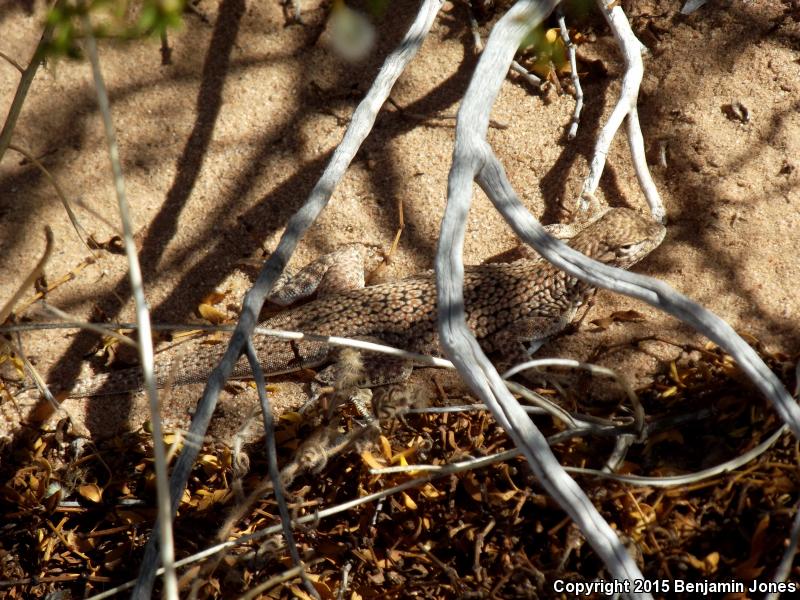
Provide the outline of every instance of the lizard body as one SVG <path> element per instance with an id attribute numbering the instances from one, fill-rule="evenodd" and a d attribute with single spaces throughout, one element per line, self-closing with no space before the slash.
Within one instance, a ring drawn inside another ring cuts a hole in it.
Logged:
<path id="1" fill-rule="evenodd" d="M 557 269 L 536 254 L 508 263 L 496 263 L 466 267 L 464 291 L 467 321 L 487 351 L 504 349 L 509 344 L 546 339 L 568 325 L 593 288 Z M 330 294 L 284 312 L 262 323 L 262 327 L 374 340 L 419 353 L 441 355 L 438 343 L 435 275 L 431 271 L 402 280 Z M 598 261 L 621 268 L 628 268 L 646 256 L 661 243 L 665 234 L 665 227 L 625 207 L 607 210 L 568 240 L 571 247 Z M 322 342 L 299 340 L 292 341 L 256 334 L 253 344 L 266 374 L 274 375 L 306 368 L 316 368 L 332 360 L 334 349 Z M 222 346 L 201 346 L 195 353 L 185 351 L 177 356 L 157 359 L 155 369 L 158 386 L 203 382 L 220 360 L 223 350 Z M 75 397 L 127 392 L 142 389 L 141 373 L 138 367 L 101 374 L 77 382 L 67 395 Z M 241 378 L 251 374 L 246 359 L 241 357 L 232 377 Z"/>

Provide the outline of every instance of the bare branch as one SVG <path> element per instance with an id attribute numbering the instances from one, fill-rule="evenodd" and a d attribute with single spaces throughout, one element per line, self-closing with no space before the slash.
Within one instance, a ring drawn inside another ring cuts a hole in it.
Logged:
<path id="1" fill-rule="evenodd" d="M 54 23 L 48 23 L 45 27 L 39 42 L 27 67 L 23 70 L 21 78 L 0 135 L 0 162 L 1 162 L 10 143 L 16 123 L 20 114 L 29 90 L 39 66 L 43 62 L 45 49 L 49 43 L 55 26 Z M 57 9 L 63 4 L 64 0 L 58 0 L 53 8 Z"/>
<path id="2" fill-rule="evenodd" d="M 443 349 L 456 366 L 459 372 L 524 454 L 535 474 L 545 488 L 574 520 L 614 577 L 620 580 L 642 579 L 642 574 L 617 536 L 576 483 L 563 470 L 542 435 L 507 389 L 466 325 L 463 298 L 464 267 L 461 258 L 464 240 L 464 227 L 472 196 L 472 184 L 475 176 L 496 206 L 504 199 L 495 185 L 488 185 L 485 165 L 497 161 L 485 139 L 490 111 L 515 52 L 531 28 L 539 24 L 555 7 L 557 1 L 542 2 L 519 0 L 494 27 L 461 105 L 457 124 L 454 156 L 449 178 L 447 207 L 442 225 L 436 263 L 440 341 Z M 648 593 L 639 597 L 650 598 Z"/>
<path id="3" fill-rule="evenodd" d="M 545 366 L 557 366 L 583 370 L 587 371 L 594 375 L 599 375 L 611 378 L 624 390 L 632 405 L 634 417 L 634 427 L 641 437 L 645 429 L 645 415 L 644 410 L 636 394 L 627 379 L 612 369 L 593 364 L 569 359 L 553 358 L 536 359 L 517 365 L 502 375 L 503 379 L 508 379 L 514 375 L 527 369 Z"/>
<path id="4" fill-rule="evenodd" d="M 617 474 L 603 470 L 575 467 L 562 467 L 569 473 L 588 475 L 641 487 L 670 488 L 693 484 L 731 472 L 747 464 L 768 450 L 788 430 L 787 426 L 782 426 L 756 447 L 739 456 L 709 468 L 683 475 L 654 477 Z M 411 472 L 424 472 L 429 473 L 452 472 L 451 468 L 458 465 L 459 470 L 469 470 L 471 463 L 477 468 L 508 460 L 520 454 L 520 450 L 516 449 L 491 455 L 444 465 L 416 464 L 369 469 L 371 474 L 393 474 Z M 574 430 L 551 436 L 547 441 L 554 440 L 587 433 L 583 430 Z"/>
<path id="5" fill-rule="evenodd" d="M 302 576 L 303 572 L 302 566 L 298 566 L 287 570 L 263 582 L 256 585 L 240 596 L 238 600 L 253 600 L 259 597 L 273 587 L 290 580 L 298 576 Z M 325 561 L 324 557 L 319 557 L 310 562 L 316 564 Z M 315 597 L 319 597 L 315 588 L 314 590 Z"/>
<path id="6" fill-rule="evenodd" d="M 789 542 L 784 552 L 780 562 L 772 579 L 773 582 L 785 582 L 788 578 L 792 569 L 793 560 L 797 551 L 798 545 L 800 541 L 800 503 L 795 504 L 795 517 L 793 521 Z M 765 598 L 765 600 L 777 600 L 780 596 L 780 592 L 771 592 Z"/>
<path id="7" fill-rule="evenodd" d="M 161 540 L 161 558 L 165 568 L 165 596 L 170 600 L 178 600 L 178 589 L 174 561 L 174 552 L 166 459 L 161 426 L 158 395 L 154 373 L 154 358 L 149 313 L 143 287 L 141 270 L 133 237 L 133 233 L 116 137 L 110 111 L 110 105 L 100 66 L 97 49 L 88 14 L 82 16 L 86 35 L 86 48 L 91 66 L 109 152 L 119 210 L 123 228 L 123 238 L 128 264 L 130 281 L 136 309 L 141 367 L 150 407 L 156 476 L 157 498 Z"/>
<path id="8" fill-rule="evenodd" d="M 451 464 L 441 470 L 426 476 L 416 478 L 386 489 L 359 497 L 352 500 L 320 511 L 305 515 L 292 521 L 293 526 L 316 522 L 323 518 L 329 517 L 362 505 L 382 500 L 390 496 L 452 474 L 485 466 L 498 462 L 499 455 L 492 455 L 489 459 L 485 457 Z M 236 546 L 258 540 L 282 532 L 282 525 L 274 525 L 240 537 L 233 541 L 223 542 L 205 549 L 189 557 L 176 561 L 176 567 L 182 567 L 199 561 Z M 104 600 L 134 587 L 135 581 L 129 582 L 90 597 L 86 600 Z M 518 454 L 518 450 L 512 450 L 504 454 L 509 458 Z M 163 567 L 156 570 L 157 575 L 163 574 Z"/>
<path id="9" fill-rule="evenodd" d="M 420 47 L 441 7 L 443 0 L 424 0 L 416 18 L 401 42 L 389 55 L 367 94 L 357 108 L 340 144 L 336 148 L 330 161 L 306 202 L 290 220 L 277 248 L 264 266 L 257 280 L 245 298 L 241 317 L 220 365 L 215 370 L 210 377 L 191 423 L 190 431 L 201 438 L 206 432 L 220 392 L 238 359 L 247 340 L 254 330 L 261 307 L 303 235 L 327 204 L 336 186 L 371 129 L 380 109 L 388 97 L 393 85 Z M 148 542 L 136 587 L 132 595 L 135 600 L 149 600 L 157 565 L 157 538 L 154 534 Z M 186 449 L 176 463 L 171 481 L 172 511 L 174 515 L 197 454 L 197 449 Z"/>
<path id="10" fill-rule="evenodd" d="M 710 311 L 674 290 L 663 282 L 641 275 L 613 268 L 589 259 L 549 235 L 522 204 L 508 181 L 502 166 L 493 155 L 487 155 L 485 164 L 480 172 L 478 181 L 517 234 L 536 249 L 543 257 L 562 270 L 592 285 L 637 298 L 678 318 L 707 336 L 735 359 L 740 368 L 772 403 L 782 418 L 792 429 L 796 437 L 800 437 L 800 409 L 776 376 L 769 369 L 755 351 L 727 323 Z"/>
<path id="11" fill-rule="evenodd" d="M 583 105 L 583 101 L 584 97 L 577 68 L 575 45 L 570 39 L 568 30 L 563 15 L 558 19 L 560 33 L 562 40 L 567 48 L 570 62 L 571 72 L 571 78 L 575 91 L 575 106 L 567 137 L 571 140 L 576 137 Z"/>
<path id="12" fill-rule="evenodd" d="M 623 120 L 627 116 L 628 120 L 627 133 L 631 154 L 636 175 L 652 214 L 657 221 L 663 222 L 665 215 L 664 207 L 647 165 L 642 134 L 638 119 L 636 104 L 644 70 L 641 52 L 646 49 L 635 36 L 620 6 L 613 6 L 616 0 L 597 0 L 598 5 L 613 33 L 623 55 L 625 67 L 619 99 L 606 124 L 601 131 L 597 139 L 589 173 L 584 183 L 581 195 L 593 194 L 598 187 L 610 146 Z"/>
<path id="13" fill-rule="evenodd" d="M 634 579 L 642 576 L 613 532 L 578 487 L 559 466 L 542 436 L 502 385 L 497 374 L 466 327 L 463 302 L 463 266 L 460 259 L 464 240 L 464 225 L 470 204 L 474 177 L 518 235 L 556 266 L 590 284 L 633 296 L 674 315 L 704 333 L 735 358 L 742 369 L 773 403 L 781 416 L 800 438 L 800 410 L 779 381 L 753 350 L 719 317 L 658 281 L 609 267 L 591 260 L 548 235 L 521 203 L 509 182 L 501 165 L 485 140 L 490 109 L 515 50 L 531 26 L 539 22 L 554 4 L 521 0 L 496 25 L 479 62 L 460 109 L 456 132 L 456 145 L 449 183 L 448 205 L 442 227 L 436 263 L 441 344 L 465 380 L 486 404 L 526 457 L 545 487 L 574 519 L 614 576 L 619 579 Z M 623 85 L 623 96 L 598 143 L 600 151 L 592 165 L 598 179 L 612 134 L 634 106 L 642 70 L 639 44 L 631 34 L 620 42 L 626 50 L 626 61 L 630 63 Z M 617 32 L 630 27 L 617 6 L 612 11 Z M 635 46 L 635 59 L 630 55 L 631 45 Z"/>
<path id="14" fill-rule="evenodd" d="M 541 87 L 543 83 L 541 79 L 537 76 L 529 71 L 518 62 L 516 60 L 512 60 L 510 67 L 510 70 L 517 73 L 531 85 L 537 89 Z"/>
<path id="15" fill-rule="evenodd" d="M 26 70 L 17 62 L 11 57 L 4 52 L 0 51 L 0 58 L 2 58 L 18 70 L 23 76 Z"/>
<path id="16" fill-rule="evenodd" d="M 262 412 L 268 463 L 268 469 L 278 507 L 285 540 L 295 567 L 299 569 L 299 574 L 308 593 L 314 598 L 319 599 L 319 595 L 306 574 L 294 538 L 291 527 L 291 517 L 286 501 L 277 458 L 277 451 L 275 441 L 275 432 L 272 411 L 267 395 L 265 377 L 252 341 L 248 338 L 245 350 L 255 380 Z"/>
<path id="17" fill-rule="evenodd" d="M 41 171 L 45 177 L 52 185 L 56 192 L 56 194 L 64 207 L 69 219 L 82 243 L 94 253 L 92 249 L 86 241 L 86 232 L 78 220 L 77 216 L 72 209 L 71 205 L 63 189 L 60 185 L 57 180 L 41 162 L 28 151 L 14 144 L 9 144 L 8 148 L 13 150 L 23 155 Z"/>
<path id="18" fill-rule="evenodd" d="M 138 344 L 130 338 L 117 332 L 106 325 L 101 325 L 87 321 L 81 323 L 80 328 L 87 331 L 91 331 L 101 336 L 112 337 L 120 343 L 131 347 L 138 350 Z M 52 305 L 42 301 L 41 304 L 41 309 L 45 312 L 50 314 L 57 318 L 67 320 L 73 316 Z"/>

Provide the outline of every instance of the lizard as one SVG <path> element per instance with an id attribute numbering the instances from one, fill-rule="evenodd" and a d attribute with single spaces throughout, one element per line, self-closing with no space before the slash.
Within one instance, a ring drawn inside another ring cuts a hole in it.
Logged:
<path id="1" fill-rule="evenodd" d="M 363 272 L 355 264 L 375 262 L 375 254 L 364 244 L 353 244 L 313 262 L 292 278 L 283 276 L 270 298 L 277 304 L 289 304 L 315 291 L 318 298 L 263 321 L 262 327 L 377 341 L 418 353 L 442 356 L 438 341 L 435 274 L 429 271 L 397 281 L 365 286 Z M 551 265 L 529 248 L 522 258 L 509 262 L 497 262 L 465 267 L 464 294 L 467 322 L 486 351 L 502 351 L 525 342 L 539 343 L 566 328 L 595 289 Z M 628 208 L 609 208 L 579 226 L 548 226 L 557 237 L 567 237 L 569 246 L 600 262 L 627 270 L 659 246 L 667 232 L 662 225 Z M 315 369 L 335 360 L 337 351 L 321 341 L 287 340 L 255 334 L 253 344 L 266 375 L 278 375 L 306 368 Z M 221 346 L 203 346 L 195 352 L 185 352 L 173 357 L 159 357 L 154 367 L 158 387 L 204 382 L 223 354 Z M 135 367 L 99 374 L 78 381 L 61 396 L 82 397 L 138 391 L 142 388 L 141 370 Z M 246 358 L 241 356 L 231 377 L 244 379 L 251 374 Z M 383 383 L 401 380 L 410 374 L 411 365 L 403 364 L 393 380 L 386 379 Z"/>

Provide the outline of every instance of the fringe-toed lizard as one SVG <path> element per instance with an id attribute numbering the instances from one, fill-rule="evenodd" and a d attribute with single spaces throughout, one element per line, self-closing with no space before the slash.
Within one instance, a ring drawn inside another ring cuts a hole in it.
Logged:
<path id="1" fill-rule="evenodd" d="M 263 327 L 324 335 L 367 339 L 419 353 L 441 355 L 438 343 L 435 276 L 432 271 L 398 281 L 364 287 L 363 270 L 354 269 L 355 264 L 375 257 L 374 253 L 365 245 L 353 244 L 313 262 L 292 279 L 285 279 L 271 299 L 285 305 L 316 291 L 317 299 L 282 313 L 262 323 Z M 513 262 L 466 267 L 464 289 L 467 321 L 486 351 L 518 349 L 521 342 L 542 341 L 565 328 L 593 290 L 590 286 L 557 269 L 529 249 L 528 255 Z M 571 247 L 598 261 L 620 268 L 629 268 L 653 251 L 665 237 L 665 227 L 626 208 L 612 208 L 586 222 L 568 242 Z M 273 375 L 321 366 L 334 360 L 336 350 L 322 342 L 287 340 L 256 334 L 253 342 L 266 375 Z M 183 346 L 171 357 L 157 356 L 155 371 L 159 387 L 205 381 L 222 356 L 223 347 L 204 345 L 193 351 Z M 132 368 L 101 374 L 77 382 L 66 395 L 78 397 L 135 391 L 142 388 L 140 369 Z M 232 377 L 244 378 L 251 374 L 246 359 L 241 357 Z M 569 226 L 550 226 L 551 231 L 560 237 L 570 237 Z M 342 279 L 350 286 L 363 286 L 358 289 L 342 290 Z M 409 366 L 393 380 L 402 379 L 410 370 Z"/>

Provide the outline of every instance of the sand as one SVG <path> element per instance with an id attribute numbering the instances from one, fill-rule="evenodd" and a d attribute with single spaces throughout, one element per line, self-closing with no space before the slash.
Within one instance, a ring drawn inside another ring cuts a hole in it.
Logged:
<path id="1" fill-rule="evenodd" d="M 218 307 L 232 319 L 256 270 L 252 265 L 275 247 L 289 216 L 301 205 L 341 137 L 351 112 L 417 10 L 418 2 L 391 2 L 386 17 L 375 19 L 377 45 L 358 65 L 338 58 L 331 49 L 324 2 L 304 2 L 305 25 L 287 25 L 279 2 L 201 1 L 196 6 L 208 22 L 188 12 L 181 30 L 171 34 L 172 64 L 162 66 L 158 41 L 102 42 L 100 55 L 110 95 L 147 295 L 157 323 L 198 322 L 197 307 L 214 290 L 226 294 Z M 661 279 L 776 351 L 799 353 L 800 207 L 800 129 L 798 59 L 800 25 L 780 1 L 711 3 L 688 17 L 679 15 L 680 2 L 623 2 L 636 32 L 650 50 L 638 105 L 651 169 L 668 214 L 667 241 L 635 270 Z M 405 112 L 387 106 L 323 215 L 304 239 L 292 264 L 299 266 L 347 241 L 367 241 L 389 247 L 398 227 L 401 205 L 406 226 L 388 275 L 395 279 L 430 267 L 444 205 L 454 132 L 452 117 L 476 61 L 463 5 L 447 2 L 419 53 L 390 96 Z M 612 109 L 620 85 L 621 63 L 611 36 L 599 18 L 578 25 L 590 42 L 579 48 L 586 104 L 577 139 L 565 140 L 574 100 L 569 94 L 539 93 L 512 74 L 505 82 L 492 115 L 505 129 L 490 129 L 489 139 L 526 206 L 546 223 L 565 219 L 582 184 L 598 130 Z M 132 321 L 134 315 L 124 255 L 100 249 L 90 265 L 75 272 L 91 254 L 76 235 L 47 178 L 11 150 L 0 163 L 0 298 L 8 299 L 35 265 L 44 248 L 44 224 L 54 229 L 55 248 L 44 274 L 51 285 L 74 271 L 76 275 L 47 294 L 47 301 L 81 320 Z M 37 73 L 12 140 L 39 158 L 72 199 L 83 227 L 99 242 L 114 238 L 119 227 L 109 160 L 87 63 L 58 59 Z M 601 292 L 579 331 L 544 345 L 541 355 L 596 359 L 642 384 L 683 352 L 669 343 L 635 341 L 653 334 L 680 344 L 706 341 L 681 323 L 633 299 Z M 89 356 L 99 343 L 95 334 L 51 329 L 20 336 L 26 354 L 50 381 L 66 381 L 104 366 L 105 356 Z M 72 399 L 63 406 L 96 437 L 139 427 L 149 416 L 140 394 L 132 398 Z M 41 34 L 44 2 L 0 3 L 0 49 L 25 65 Z M 463 258 L 474 264 L 516 244 L 513 233 L 477 188 Z M 617 136 L 597 194 L 603 203 L 646 210 L 623 136 Z M 255 403 L 252 392 L 225 395 L 213 431 L 224 439 L 241 426 Z M 189 386 L 163 400 L 167 428 L 185 425 L 202 386 Z M 3 433 L 8 436 L 31 417 L 32 405 L 13 406 L 3 398 Z M 279 382 L 277 411 L 296 407 L 306 393 L 302 383 Z M 19 78 L 4 61 L 0 67 L 0 106 L 9 107 Z M 589 322 L 625 310 L 637 310 L 644 319 L 598 328 Z M 748 109 L 750 121 L 742 122 L 728 107 L 739 103 Z M 660 147 L 665 148 L 666 167 L 657 163 Z M 15 377 L 7 362 L 0 373 Z M 28 310 L 17 315 L 43 320 Z M 617 343 L 623 350 L 603 351 Z"/>

